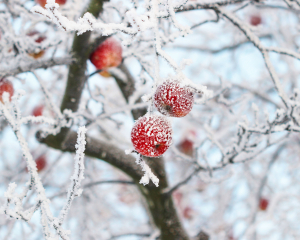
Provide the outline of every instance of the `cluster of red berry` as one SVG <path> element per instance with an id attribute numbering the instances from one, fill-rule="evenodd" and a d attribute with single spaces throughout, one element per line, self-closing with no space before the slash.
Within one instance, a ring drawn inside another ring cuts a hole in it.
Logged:
<path id="1" fill-rule="evenodd" d="M 136 151 L 145 156 L 152 157 L 157 157 L 163 154 L 168 149 L 172 142 L 172 129 L 170 123 L 166 117 L 155 115 L 147 115 L 137 119 L 131 132 L 131 140 Z M 191 111 L 194 101 L 194 95 L 190 88 L 184 86 L 180 86 L 179 82 L 175 80 L 168 80 L 158 87 L 154 95 L 154 105 L 161 114 L 171 117 L 184 117 Z"/>

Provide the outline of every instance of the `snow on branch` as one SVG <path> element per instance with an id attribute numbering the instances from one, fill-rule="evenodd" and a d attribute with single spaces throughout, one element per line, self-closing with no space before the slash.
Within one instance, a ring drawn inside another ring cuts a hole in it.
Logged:
<path id="1" fill-rule="evenodd" d="M 136 163 L 142 167 L 142 171 L 146 172 L 145 173 L 143 177 L 141 178 L 139 183 L 145 185 L 149 184 L 150 180 L 154 183 L 157 188 L 159 185 L 159 179 L 153 173 L 151 169 L 142 158 L 142 155 L 139 154 L 136 160 Z"/>
<path id="2" fill-rule="evenodd" d="M 60 213 L 59 219 L 58 221 L 58 225 L 61 226 L 68 212 L 75 197 L 80 196 L 82 192 L 82 189 L 80 188 L 81 182 L 84 178 L 84 155 L 85 147 L 86 143 L 85 136 L 87 130 L 84 125 L 83 127 L 78 128 L 78 131 L 77 144 L 75 145 L 76 151 L 74 169 L 74 173 L 71 178 L 72 182 L 71 185 L 68 190 L 67 202 Z"/>
<path id="3" fill-rule="evenodd" d="M 47 0 L 46 9 L 39 6 L 36 6 L 31 9 L 31 12 L 37 13 L 42 15 L 46 17 L 50 20 L 57 24 L 60 28 L 66 31 L 78 31 L 78 35 L 79 35 L 87 31 L 102 30 L 102 35 L 109 35 L 119 31 L 123 32 L 127 34 L 131 34 L 133 35 L 137 33 L 136 31 L 131 28 L 127 27 L 126 28 L 126 24 L 118 24 L 112 23 L 108 24 L 97 22 L 94 16 L 90 13 L 85 13 L 82 18 L 79 18 L 77 22 L 70 20 L 64 16 L 58 11 L 59 5 L 53 0 Z"/>
<path id="4" fill-rule="evenodd" d="M 25 221 L 29 221 L 33 213 L 39 208 L 41 209 L 41 221 L 43 226 L 44 234 L 45 239 L 50 240 L 57 239 L 50 231 L 48 225 L 52 225 L 55 230 L 60 237 L 65 240 L 69 240 L 68 233 L 59 226 L 56 225 L 52 214 L 49 206 L 50 200 L 46 196 L 45 190 L 38 174 L 36 164 L 33 158 L 29 148 L 26 140 L 21 133 L 20 128 L 21 116 L 19 107 L 17 101 L 20 97 L 22 95 L 23 91 L 16 93 L 12 98 L 12 107 L 9 102 L 8 93 L 4 93 L 3 96 L 4 104 L 0 103 L 0 113 L 8 122 L 12 128 L 20 144 L 23 155 L 27 163 L 27 168 L 29 172 L 31 177 L 31 181 L 27 184 L 29 187 L 25 189 L 21 195 L 13 194 L 16 188 L 16 184 L 12 183 L 9 186 L 8 190 L 5 195 L 7 201 L 6 206 L 0 208 L 0 213 L 6 214 L 12 218 L 18 219 L 22 219 Z M 27 210 L 26 212 L 22 211 L 22 202 L 26 195 L 27 195 L 27 191 L 31 189 L 31 185 L 34 185 L 37 193 L 37 197 L 35 206 Z M 10 211 L 9 206 L 11 202 L 15 203 L 15 209 Z"/>

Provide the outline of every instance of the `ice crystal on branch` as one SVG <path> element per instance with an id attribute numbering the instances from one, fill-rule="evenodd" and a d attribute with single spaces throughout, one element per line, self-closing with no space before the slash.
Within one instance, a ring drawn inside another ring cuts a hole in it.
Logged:
<path id="1" fill-rule="evenodd" d="M 86 143 L 85 136 L 87 130 L 84 125 L 83 127 L 79 127 L 78 131 L 77 144 L 75 145 L 76 151 L 74 167 L 74 173 L 71 178 L 72 183 L 68 190 L 67 201 L 65 205 L 60 214 L 58 225 L 62 225 L 63 222 L 68 212 L 75 197 L 81 196 L 82 190 L 81 188 L 80 190 L 81 182 L 84 178 L 84 155 L 85 147 Z"/>
<path id="2" fill-rule="evenodd" d="M 143 159 L 142 157 L 143 156 L 139 154 L 136 159 L 136 163 L 141 166 L 143 173 L 144 171 L 144 176 L 141 178 L 139 183 L 145 185 L 149 184 L 150 180 L 154 183 L 157 188 L 159 185 L 159 179 L 153 173 L 151 169 L 146 163 Z"/>

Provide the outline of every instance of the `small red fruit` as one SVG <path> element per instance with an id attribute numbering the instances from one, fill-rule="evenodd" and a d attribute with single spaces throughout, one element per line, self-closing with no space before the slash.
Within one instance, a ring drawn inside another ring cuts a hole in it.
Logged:
<path id="1" fill-rule="evenodd" d="M 90 60 L 95 67 L 99 70 L 103 70 L 100 74 L 105 77 L 109 77 L 110 75 L 106 70 L 111 67 L 116 67 L 120 65 L 122 61 L 122 47 L 120 43 L 112 37 L 110 37 L 100 44 L 96 50 L 91 54 L 90 59 Z"/>
<path id="2" fill-rule="evenodd" d="M 158 116 L 154 115 L 152 116 L 144 116 L 138 119 L 135 123 L 131 132 L 131 140 L 136 151 L 145 156 L 152 157 L 157 157 L 161 155 L 168 149 L 172 142 L 172 130 L 170 122 L 163 116 Z"/>
<path id="3" fill-rule="evenodd" d="M 36 2 L 40 5 L 45 8 L 45 6 L 47 2 L 46 0 L 36 0 Z M 60 5 L 64 5 L 65 4 L 67 0 L 55 0 L 55 4 L 56 3 Z"/>
<path id="4" fill-rule="evenodd" d="M 39 105 L 41 106 L 37 106 L 34 108 L 32 113 L 35 117 L 42 116 L 43 111 L 44 107 L 43 105 Z"/>
<path id="5" fill-rule="evenodd" d="M 12 97 L 14 93 L 14 89 L 12 83 L 9 81 L 3 78 L 4 79 L 0 79 L 0 100 L 3 104 L 3 101 L 2 96 L 4 92 L 8 92 L 9 94 L 9 99 L 11 102 L 11 97 Z"/>
<path id="6" fill-rule="evenodd" d="M 187 139 L 184 139 L 181 143 L 180 142 L 178 146 L 178 150 L 186 155 L 191 156 L 189 157 L 193 157 L 194 148 L 193 150 L 194 143 L 190 140 L 186 138 Z"/>
<path id="7" fill-rule="evenodd" d="M 38 43 L 39 43 L 43 42 L 46 38 L 45 36 L 38 32 L 39 31 L 33 30 L 35 31 L 32 31 L 26 34 L 26 35 L 30 37 L 34 37 L 35 38 L 35 42 Z M 45 52 L 44 50 L 40 50 L 42 51 L 34 52 L 29 53 L 30 56 L 36 59 L 37 59 L 43 56 Z"/>
<path id="8" fill-rule="evenodd" d="M 43 155 L 41 156 L 35 160 L 37 169 L 38 172 L 42 171 L 46 166 L 47 164 L 46 157 Z M 26 172 L 28 172 L 28 168 L 26 168 Z"/>
<path id="9" fill-rule="evenodd" d="M 259 204 L 259 208 L 263 211 L 265 211 L 267 209 L 269 202 L 267 199 L 263 198 L 261 198 Z"/>
<path id="10" fill-rule="evenodd" d="M 39 158 L 37 158 L 35 162 L 36 162 L 37 171 L 39 172 L 43 170 L 46 166 L 47 164 L 46 159 L 44 155 L 40 156 Z"/>
<path id="11" fill-rule="evenodd" d="M 161 85 L 157 88 L 154 98 L 154 103 L 159 112 L 165 115 L 173 117 L 183 117 L 187 115 L 192 109 L 194 101 L 194 97 L 192 92 L 189 88 L 185 87 L 181 87 L 178 81 L 173 81 L 167 80 Z"/>
<path id="12" fill-rule="evenodd" d="M 261 16 L 257 15 L 253 15 L 252 17 L 251 15 L 250 21 L 251 25 L 256 26 L 257 26 L 262 23 L 262 19 Z"/>
<path id="13" fill-rule="evenodd" d="M 175 191 L 173 195 L 174 197 L 175 203 L 180 206 L 182 202 L 183 196 L 183 194 L 181 192 L 177 191 Z"/>
<path id="14" fill-rule="evenodd" d="M 188 206 L 184 208 L 183 213 L 184 218 L 188 219 L 192 219 L 194 214 L 194 212 L 192 208 Z"/>

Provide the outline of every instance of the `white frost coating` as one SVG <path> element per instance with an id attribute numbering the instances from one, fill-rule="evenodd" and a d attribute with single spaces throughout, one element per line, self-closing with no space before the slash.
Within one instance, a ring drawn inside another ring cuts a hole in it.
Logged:
<path id="1" fill-rule="evenodd" d="M 31 154 L 26 140 L 21 133 L 20 129 L 21 121 L 21 116 L 20 109 L 18 105 L 17 101 L 23 93 L 22 91 L 18 91 L 12 98 L 12 104 L 5 102 L 8 94 L 3 94 L 4 98 L 5 106 L 0 101 L 0 112 L 8 122 L 11 126 L 20 144 L 23 155 L 27 163 L 27 168 L 31 176 L 31 182 L 27 186 L 27 187 L 21 195 L 14 195 L 14 189 L 16 188 L 16 184 L 13 183 L 9 185 L 8 191 L 6 192 L 7 202 L 5 206 L 1 207 L 0 212 L 6 214 L 11 217 L 17 219 L 21 219 L 25 221 L 29 221 L 34 211 L 40 208 L 41 212 L 41 222 L 43 226 L 43 230 L 44 236 L 47 240 L 59 239 L 53 235 L 49 230 L 49 226 L 51 226 L 55 229 L 57 234 L 64 240 L 69 240 L 69 233 L 61 228 L 62 227 L 56 224 L 56 221 L 51 212 L 49 204 L 50 200 L 46 197 L 45 190 L 38 174 L 36 164 Z M 27 210 L 28 211 L 23 211 L 22 204 L 23 199 L 25 198 L 29 189 L 31 189 L 33 184 L 35 188 L 37 193 L 36 206 Z M 11 203 L 15 203 L 15 209 L 8 208 Z"/>
<path id="2" fill-rule="evenodd" d="M 174 9 L 177 9 L 187 3 L 185 1 L 178 5 L 178 3 L 174 4 L 172 0 L 161 1 L 155 0 L 149 1 L 145 3 L 148 9 L 142 14 L 140 14 L 133 8 L 126 11 L 126 16 L 131 26 L 127 28 L 127 23 L 104 23 L 97 19 L 90 13 L 85 13 L 83 17 L 79 18 L 77 22 L 70 20 L 62 15 L 58 10 L 59 5 L 54 2 L 54 0 L 47 1 L 46 10 L 39 6 L 32 7 L 31 11 L 45 16 L 56 24 L 62 29 L 66 31 L 77 31 L 78 36 L 79 35 L 87 31 L 100 30 L 102 35 L 108 35 L 120 32 L 134 36 L 139 33 L 151 30 L 154 32 L 155 56 L 155 61 L 154 76 L 155 82 L 153 91 L 157 87 L 160 77 L 159 71 L 158 56 L 160 56 L 173 68 L 176 73 L 178 80 L 182 82 L 192 82 L 184 76 L 182 71 L 186 65 L 190 64 L 190 60 L 184 60 L 179 66 L 162 48 L 165 43 L 171 40 L 171 39 L 167 40 L 165 36 L 159 30 L 159 18 L 166 13 L 174 25 L 179 31 L 173 32 L 171 38 L 174 40 L 180 36 L 185 36 L 191 32 L 190 27 L 182 26 L 176 19 Z M 212 92 L 208 91 L 205 86 L 194 86 L 194 89 L 198 92 L 202 92 L 202 98 L 194 103 L 199 104 L 203 103 L 212 96 Z M 129 45 L 133 40 L 124 38 L 123 43 L 127 41 Z M 147 98 L 147 100 L 152 98 L 153 94 Z M 188 83 L 184 85 L 192 85 Z"/>
<path id="3" fill-rule="evenodd" d="M 143 177 L 141 179 L 139 183 L 145 185 L 149 184 L 150 180 L 150 178 L 157 188 L 159 185 L 159 180 L 153 173 L 150 167 L 146 164 L 144 160 L 143 160 L 141 155 L 138 155 L 137 160 L 136 158 L 136 163 L 142 167 L 142 171 L 146 172 L 145 173 Z"/>
<path id="4" fill-rule="evenodd" d="M 132 149 L 128 149 L 126 150 L 125 151 L 126 156 L 127 155 L 131 154 L 134 150 Z"/>
<path id="5" fill-rule="evenodd" d="M 59 216 L 58 225 L 61 226 L 68 212 L 75 197 L 80 196 L 82 192 L 82 189 L 80 189 L 81 182 L 84 178 L 84 155 L 85 147 L 86 143 L 85 136 L 87 130 L 84 125 L 78 129 L 78 131 L 77 144 L 75 145 L 76 151 L 75 161 L 74 166 L 74 173 L 71 178 L 72 182 L 71 185 L 68 190 L 67 202 L 61 211 Z"/>

